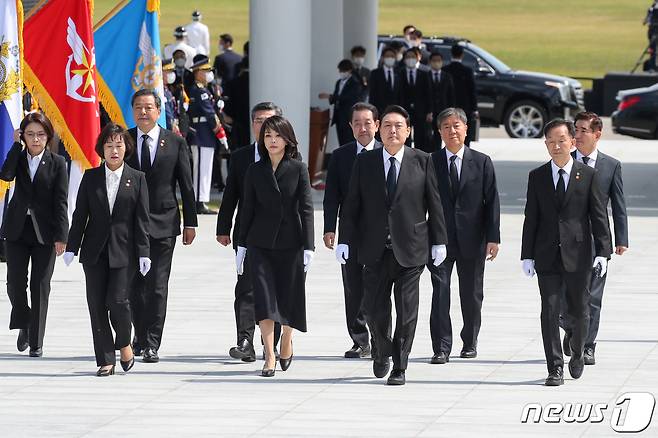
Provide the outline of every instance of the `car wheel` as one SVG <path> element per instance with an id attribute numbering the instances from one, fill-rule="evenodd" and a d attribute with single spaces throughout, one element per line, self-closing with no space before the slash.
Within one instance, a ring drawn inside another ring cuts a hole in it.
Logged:
<path id="1" fill-rule="evenodd" d="M 524 100 L 513 103 L 507 111 L 504 118 L 504 123 L 505 129 L 508 135 L 513 138 L 538 138 L 542 136 L 543 130 L 547 117 L 546 112 L 540 104 L 534 101 L 528 100 Z"/>

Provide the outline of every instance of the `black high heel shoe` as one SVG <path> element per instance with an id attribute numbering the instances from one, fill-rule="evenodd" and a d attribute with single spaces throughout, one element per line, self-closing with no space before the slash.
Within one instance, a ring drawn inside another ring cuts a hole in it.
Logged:
<path id="1" fill-rule="evenodd" d="M 96 376 L 101 377 L 106 377 L 112 375 L 114 375 L 115 371 L 115 365 L 112 365 L 111 368 L 107 368 L 105 369 L 101 367 L 98 371 L 97 370 Z"/>
<path id="2" fill-rule="evenodd" d="M 276 361 L 276 355 L 275 358 L 274 366 L 271 368 L 265 368 L 265 364 L 263 367 L 261 374 L 262 377 L 274 377 L 275 373 L 276 364 L 277 360 Z"/>
<path id="3" fill-rule="evenodd" d="M 134 365 L 135 361 L 135 357 L 133 354 L 133 356 L 130 360 L 126 361 L 124 361 L 120 360 L 120 364 L 124 372 L 128 372 Z"/>
<path id="4" fill-rule="evenodd" d="M 293 359 L 293 353 L 291 352 L 291 354 L 289 358 L 285 359 L 281 357 L 279 359 L 280 364 L 281 368 L 282 371 L 286 371 L 290 366 Z M 291 342 L 291 349 L 292 351 L 292 340 Z"/>

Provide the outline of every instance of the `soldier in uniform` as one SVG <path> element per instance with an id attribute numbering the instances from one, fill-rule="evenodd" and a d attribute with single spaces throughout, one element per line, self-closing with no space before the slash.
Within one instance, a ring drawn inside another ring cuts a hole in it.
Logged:
<path id="1" fill-rule="evenodd" d="M 173 35 L 175 39 L 174 43 L 166 45 L 163 50 L 163 54 L 164 58 L 174 58 L 174 52 L 181 49 L 185 54 L 186 62 L 184 66 L 187 68 L 191 68 L 193 58 L 197 53 L 196 49 L 186 43 L 187 35 L 186 29 L 182 26 L 178 26 L 174 31 Z"/>
<path id="2" fill-rule="evenodd" d="M 208 62 L 208 57 L 204 55 L 196 55 L 193 60 L 192 69 L 194 76 L 194 82 L 189 90 L 190 103 L 188 113 L 194 133 L 190 136 L 193 162 L 193 177 L 196 196 L 197 214 L 217 214 L 215 210 L 210 209 L 206 204 L 210 199 L 210 194 L 213 162 L 216 143 L 216 134 L 221 127 L 215 112 L 215 105 L 213 96 L 208 87 L 208 83 L 213 81 L 214 77 L 211 66 Z"/>
<path id="3" fill-rule="evenodd" d="M 192 22 L 185 26 L 188 33 L 187 39 L 187 43 L 196 50 L 198 54 L 210 55 L 209 29 L 207 25 L 201 23 L 202 15 L 200 11 L 194 10 L 192 14 Z"/>

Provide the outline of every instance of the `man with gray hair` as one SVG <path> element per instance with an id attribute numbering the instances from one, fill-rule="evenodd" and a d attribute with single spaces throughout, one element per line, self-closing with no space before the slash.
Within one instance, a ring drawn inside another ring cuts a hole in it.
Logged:
<path id="1" fill-rule="evenodd" d="M 240 225 L 239 220 L 242 204 L 245 177 L 247 169 L 251 164 L 260 160 L 256 140 L 253 144 L 239 148 L 232 153 L 224 192 L 217 220 L 216 239 L 221 245 L 226 246 L 232 243 L 230 236 L 234 216 L 237 206 L 237 214 L 233 231 L 233 248 L 237 251 L 237 239 Z M 244 260 L 244 269 L 243 274 L 238 276 L 235 288 L 235 297 L 234 306 L 237 334 L 237 345 L 228 350 L 231 357 L 247 362 L 255 361 L 255 352 L 253 344 L 253 339 L 255 327 L 254 300 L 250 271 L 249 256 Z M 282 116 L 282 110 L 272 102 L 260 102 L 253 107 L 251 113 L 252 131 L 254 138 L 258 139 L 261 128 L 266 119 L 275 115 Z M 280 334 L 280 324 L 275 325 L 275 346 Z"/>
<path id="2" fill-rule="evenodd" d="M 449 361 L 452 344 L 452 330 L 450 316 L 450 281 L 453 267 L 456 263 L 459 281 L 459 291 L 463 321 L 461 336 L 463 343 L 460 358 L 473 358 L 477 357 L 477 340 L 480 328 L 485 260 L 494 260 L 498 252 L 500 240 L 500 216 L 499 201 L 493 164 L 489 156 L 469 148 L 464 144 L 468 128 L 466 114 L 462 109 L 450 107 L 440 112 L 437 118 L 438 128 L 442 139 L 446 146 L 432 155 L 448 233 L 447 259 L 438 267 L 428 262 L 433 288 L 430 328 L 434 354 L 430 362 L 434 364 L 443 364 Z"/>

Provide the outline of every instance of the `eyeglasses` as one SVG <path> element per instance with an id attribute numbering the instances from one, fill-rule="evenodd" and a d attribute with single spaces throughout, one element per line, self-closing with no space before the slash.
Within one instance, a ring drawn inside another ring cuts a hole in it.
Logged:
<path id="1" fill-rule="evenodd" d="M 25 132 L 24 135 L 27 138 L 36 138 L 41 140 L 45 140 L 47 138 L 47 134 L 43 132 L 37 132 L 39 133 L 31 132 Z"/>

